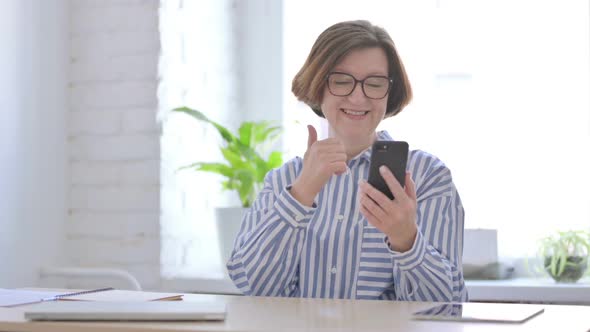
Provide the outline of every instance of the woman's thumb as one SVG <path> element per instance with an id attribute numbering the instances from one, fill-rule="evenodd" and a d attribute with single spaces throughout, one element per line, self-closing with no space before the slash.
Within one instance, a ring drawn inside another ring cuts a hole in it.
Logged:
<path id="1" fill-rule="evenodd" d="M 308 150 L 317 140 L 317 132 L 313 125 L 309 125 L 307 126 L 308 130 Z"/>

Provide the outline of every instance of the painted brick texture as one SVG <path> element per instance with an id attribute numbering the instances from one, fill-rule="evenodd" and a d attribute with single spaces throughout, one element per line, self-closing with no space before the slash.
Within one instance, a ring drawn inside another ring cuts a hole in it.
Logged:
<path id="1" fill-rule="evenodd" d="M 71 0 L 70 5 L 70 81 L 69 144 L 70 184 L 69 217 L 66 237 L 69 260 L 74 266 L 119 268 L 127 270 L 138 278 L 144 289 L 158 289 L 160 282 L 160 127 L 157 121 L 158 64 L 160 51 L 160 39 L 158 25 L 159 1 L 117 0 Z"/>

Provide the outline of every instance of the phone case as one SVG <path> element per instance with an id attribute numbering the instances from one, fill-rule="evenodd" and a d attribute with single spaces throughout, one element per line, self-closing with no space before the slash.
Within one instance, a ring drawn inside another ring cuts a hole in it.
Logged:
<path id="1" fill-rule="evenodd" d="M 372 147 L 372 150 L 368 182 L 391 199 L 394 199 L 394 197 L 385 181 L 379 171 L 379 167 L 383 165 L 387 166 L 392 172 L 403 188 L 405 183 L 405 176 L 409 147 L 407 142 L 399 141 L 375 141 Z"/>

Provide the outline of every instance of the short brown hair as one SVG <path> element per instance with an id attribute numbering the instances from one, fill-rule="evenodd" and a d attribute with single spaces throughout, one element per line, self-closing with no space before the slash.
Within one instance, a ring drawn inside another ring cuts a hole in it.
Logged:
<path id="1" fill-rule="evenodd" d="M 383 28 L 376 26 L 365 20 L 339 22 L 331 26 L 319 35 L 312 48 L 303 66 L 292 81 L 292 91 L 297 98 L 309 105 L 318 116 L 324 117 L 321 108 L 323 93 L 326 86 L 326 78 L 330 71 L 352 50 L 376 47 L 382 48 L 385 52 L 388 60 L 389 76 L 394 82 L 389 92 L 385 117 L 390 117 L 396 115 L 411 101 L 412 95 L 411 87 L 403 64 L 397 53 L 393 40 Z"/>

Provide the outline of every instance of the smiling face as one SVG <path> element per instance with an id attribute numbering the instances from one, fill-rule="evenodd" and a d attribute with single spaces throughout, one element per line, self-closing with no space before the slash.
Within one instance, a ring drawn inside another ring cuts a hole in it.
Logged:
<path id="1" fill-rule="evenodd" d="M 321 109 L 329 124 L 330 130 L 330 137 L 337 137 L 344 145 L 360 152 L 371 145 L 375 138 L 375 130 L 385 115 L 388 96 L 381 99 L 371 99 L 365 96 L 359 82 L 349 96 L 336 96 L 331 93 L 327 86 L 324 90 L 321 105 Z M 357 80 L 363 80 L 369 76 L 388 76 L 388 62 L 385 51 L 379 47 L 352 50 L 333 68 L 332 72 L 338 72 L 352 75 Z"/>

